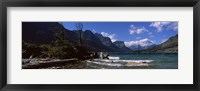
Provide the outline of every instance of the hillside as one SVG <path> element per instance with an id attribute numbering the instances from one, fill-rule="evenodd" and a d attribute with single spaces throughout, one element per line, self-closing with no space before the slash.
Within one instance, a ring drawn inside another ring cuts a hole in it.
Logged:
<path id="1" fill-rule="evenodd" d="M 104 45 L 116 52 L 120 52 L 125 51 L 121 49 L 114 44 L 112 42 L 110 38 L 109 37 L 105 37 L 98 33 L 95 33 L 95 37 L 96 35 L 101 41 Z"/>
<path id="2" fill-rule="evenodd" d="M 141 52 L 148 53 L 178 53 L 178 35 L 176 35 L 171 37 L 168 39 L 168 40 L 161 44 L 153 47 L 149 49 L 141 51 Z"/>
<path id="3" fill-rule="evenodd" d="M 30 43 L 41 44 L 50 44 L 52 42 L 53 38 L 54 35 L 59 32 L 58 28 L 63 29 L 64 29 L 64 27 L 58 23 L 56 22 L 50 22 L 52 23 L 46 22 L 22 22 L 22 37 L 23 41 Z"/>
<path id="4" fill-rule="evenodd" d="M 126 52 L 131 52 L 132 50 L 125 46 L 124 41 L 116 41 L 113 43 L 123 51 Z"/>
<path id="5" fill-rule="evenodd" d="M 87 31 L 83 31 L 83 36 L 82 34 L 83 38 L 83 43 L 93 50 L 96 51 L 113 51 L 113 50 L 107 47 L 101 42 L 99 38 L 94 35 L 90 30 L 85 30 Z"/>

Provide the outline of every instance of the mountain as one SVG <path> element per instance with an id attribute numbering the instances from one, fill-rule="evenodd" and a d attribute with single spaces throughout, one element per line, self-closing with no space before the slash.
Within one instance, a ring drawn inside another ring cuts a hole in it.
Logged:
<path id="1" fill-rule="evenodd" d="M 23 22 L 22 25 L 22 37 L 23 41 L 30 43 L 39 44 L 51 44 L 53 39 L 54 39 L 55 34 L 61 32 L 61 29 L 64 33 L 64 36 L 69 42 L 77 45 L 79 42 L 79 32 L 77 31 L 72 31 L 64 28 L 60 23 L 56 22 Z M 87 30 L 82 33 L 83 37 L 83 43 L 89 47 L 89 49 L 96 51 L 112 51 L 112 50 L 108 48 L 104 45 L 101 42 L 91 31 Z"/>
<path id="2" fill-rule="evenodd" d="M 132 50 L 125 46 L 124 41 L 116 41 L 113 43 L 123 51 L 126 52 L 131 52 Z"/>
<path id="3" fill-rule="evenodd" d="M 148 49 L 154 47 L 155 45 L 152 41 L 146 38 L 146 39 L 139 40 L 137 41 L 125 42 L 126 46 L 132 50 L 135 51 Z"/>
<path id="4" fill-rule="evenodd" d="M 87 30 L 82 32 L 83 34 L 83 43 L 90 47 L 92 50 L 99 51 L 113 51 L 113 50 L 107 47 L 103 44 L 102 43 L 100 39 L 93 34 L 90 30 Z"/>
<path id="5" fill-rule="evenodd" d="M 143 50 L 151 48 L 155 46 L 155 44 L 151 44 L 153 45 L 144 46 L 138 45 L 133 45 L 129 47 L 130 49 L 134 51 Z"/>
<path id="6" fill-rule="evenodd" d="M 158 45 L 146 50 L 141 51 L 143 52 L 154 53 L 178 53 L 178 34 L 176 35 L 171 37 L 166 41 L 165 42 L 160 44 L 161 45 Z"/>
<path id="7" fill-rule="evenodd" d="M 114 44 L 112 42 L 110 38 L 109 37 L 105 37 L 101 34 L 97 33 L 95 33 L 95 37 L 96 35 L 104 45 L 116 52 L 120 52 L 125 51 L 121 49 Z"/>
<path id="8" fill-rule="evenodd" d="M 78 45 L 79 43 L 79 39 L 80 31 L 75 30 L 69 30 L 64 28 L 63 25 L 57 22 L 22 22 L 22 38 L 24 42 L 38 44 L 52 44 L 53 40 L 57 34 L 63 34 L 63 37 L 69 41 L 71 43 L 75 45 Z M 95 51 L 99 51 L 116 52 L 130 52 L 131 50 L 125 46 L 124 42 L 122 41 L 117 41 L 113 43 L 109 37 L 105 37 L 100 34 L 96 33 L 96 34 L 93 33 L 89 30 L 85 30 L 87 31 L 81 31 L 82 32 L 83 44 L 88 47 L 88 49 Z"/>
<path id="9" fill-rule="evenodd" d="M 58 29 L 58 28 L 63 29 L 65 28 L 60 24 L 56 22 L 50 22 L 52 23 L 46 22 L 22 22 L 22 37 L 23 41 L 31 43 L 40 44 L 50 44 L 52 42 L 54 34 L 59 32 Z"/>
<path id="10" fill-rule="evenodd" d="M 77 45 L 79 42 L 79 35 L 76 33 L 70 30 L 66 29 L 65 28 L 65 33 L 64 34 L 66 39 L 70 41 L 69 42 Z"/>

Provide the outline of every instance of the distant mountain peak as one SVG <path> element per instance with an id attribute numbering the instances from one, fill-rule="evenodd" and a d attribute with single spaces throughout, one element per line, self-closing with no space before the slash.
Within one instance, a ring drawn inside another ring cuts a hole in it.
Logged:
<path id="1" fill-rule="evenodd" d="M 89 33 L 93 34 L 93 32 L 89 30 L 88 30 L 83 31 Z"/>
<path id="2" fill-rule="evenodd" d="M 145 39 L 137 40 L 138 41 L 133 41 L 125 42 L 125 45 L 129 48 L 133 50 L 142 50 L 150 48 L 153 46 L 155 46 L 154 42 L 146 38 Z"/>

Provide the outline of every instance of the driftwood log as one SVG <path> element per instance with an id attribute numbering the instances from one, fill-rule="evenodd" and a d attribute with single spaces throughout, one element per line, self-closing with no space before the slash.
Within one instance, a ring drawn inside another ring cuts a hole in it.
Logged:
<path id="1" fill-rule="evenodd" d="M 79 60 L 76 58 L 72 58 L 74 59 L 65 59 L 59 60 L 45 61 L 39 61 L 31 63 L 27 63 L 22 65 L 22 69 L 34 69 L 45 68 L 54 66 L 63 65 L 64 64 L 74 62 Z"/>

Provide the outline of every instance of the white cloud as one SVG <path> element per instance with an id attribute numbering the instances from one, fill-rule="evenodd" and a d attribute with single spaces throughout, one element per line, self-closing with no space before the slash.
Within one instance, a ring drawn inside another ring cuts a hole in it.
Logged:
<path id="1" fill-rule="evenodd" d="M 104 32 L 101 32 L 102 36 L 107 37 L 109 36 L 109 34 Z"/>
<path id="2" fill-rule="evenodd" d="M 155 27 L 157 30 L 157 32 L 161 32 L 162 31 L 164 26 L 168 25 L 170 22 L 152 22 L 150 25 L 150 27 Z"/>
<path id="3" fill-rule="evenodd" d="M 125 45 L 128 47 L 135 45 L 139 45 L 143 47 L 145 46 L 149 46 L 154 44 L 154 41 L 152 41 L 147 38 L 139 40 L 136 41 L 133 41 L 125 42 Z"/>
<path id="4" fill-rule="evenodd" d="M 116 39 L 116 34 L 109 34 L 105 32 L 101 32 L 102 36 L 107 37 L 109 37 L 113 43 L 114 42 L 118 39 Z"/>
<path id="5" fill-rule="evenodd" d="M 153 27 L 154 27 L 158 30 L 155 31 L 160 32 L 164 30 L 172 30 L 177 31 L 178 29 L 178 23 L 176 22 L 153 22 L 148 26 Z"/>
<path id="6" fill-rule="evenodd" d="M 149 32 L 149 35 L 152 35 L 152 32 Z"/>
<path id="7" fill-rule="evenodd" d="M 140 34 L 145 32 L 149 32 L 148 31 L 145 27 L 139 27 L 134 25 L 130 25 L 129 29 L 129 33 L 132 34 Z"/>

